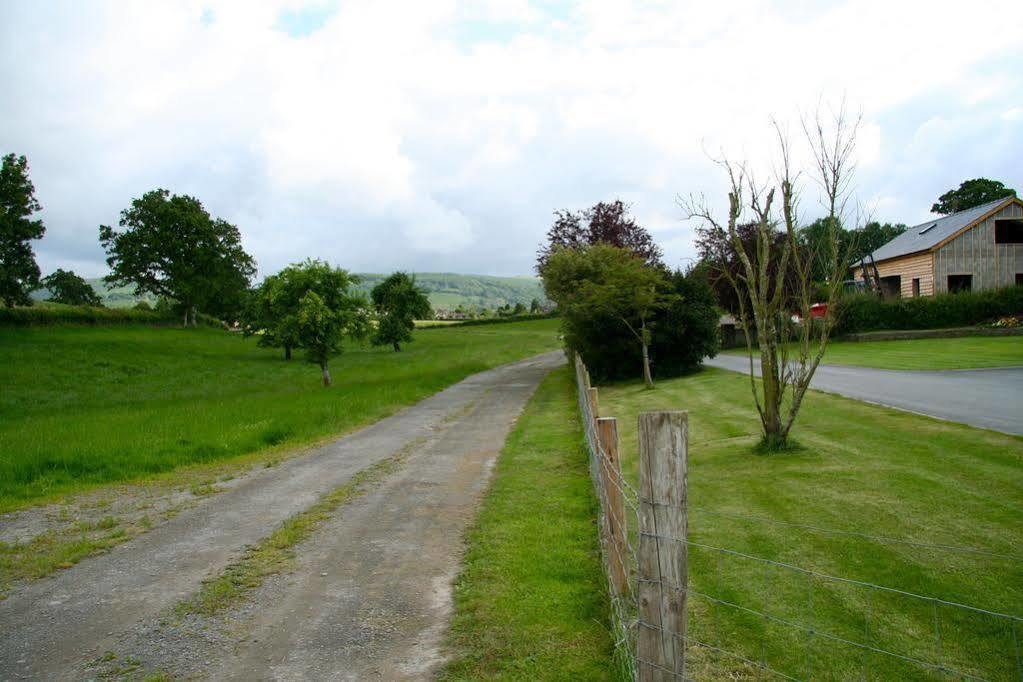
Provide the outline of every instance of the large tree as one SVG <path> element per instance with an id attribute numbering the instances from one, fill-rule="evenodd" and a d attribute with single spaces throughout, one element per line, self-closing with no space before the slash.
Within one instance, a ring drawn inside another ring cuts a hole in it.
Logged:
<path id="1" fill-rule="evenodd" d="M 946 215 L 961 211 L 1002 198 L 1016 195 L 1016 190 L 1006 187 L 1002 182 L 983 178 L 977 178 L 962 182 L 958 188 L 950 190 L 941 195 L 936 203 L 932 205 L 931 212 Z"/>
<path id="2" fill-rule="evenodd" d="M 238 229 L 226 221 L 212 218 L 198 199 L 188 196 L 171 195 L 167 190 L 157 189 L 143 195 L 122 212 L 119 225 L 124 229 L 118 232 L 106 225 L 100 226 L 100 241 L 107 254 L 107 262 L 113 271 L 105 279 L 113 285 L 135 284 L 135 295 L 149 293 L 175 300 L 181 307 L 185 324 L 194 323 L 197 310 L 224 315 L 235 313 L 240 308 L 241 298 L 255 272 L 255 261 L 243 249 Z"/>
<path id="3" fill-rule="evenodd" d="M 358 277 L 341 268 L 335 267 L 321 260 L 308 259 L 303 262 L 289 265 L 276 274 L 268 276 L 250 295 L 244 315 L 245 334 L 258 334 L 261 346 L 283 348 L 285 359 L 291 359 L 293 350 L 303 346 L 299 325 L 299 313 L 302 301 L 310 291 L 316 293 L 319 300 L 329 309 L 352 319 L 365 317 L 366 300 L 353 291 L 353 286 L 359 282 Z"/>
<path id="4" fill-rule="evenodd" d="M 102 302 L 92 286 L 74 272 L 58 269 L 41 281 L 50 294 L 50 301 L 69 305 L 88 306 L 102 306 Z"/>
<path id="5" fill-rule="evenodd" d="M 0 168 L 0 297 L 6 306 L 31 305 L 29 293 L 39 286 L 40 273 L 30 241 L 42 238 L 45 228 L 42 221 L 32 217 L 42 208 L 35 197 L 35 189 L 29 177 L 27 157 L 8 154 L 3 158 Z"/>
<path id="6" fill-rule="evenodd" d="M 852 232 L 850 261 L 854 264 L 904 232 L 908 229 L 906 225 L 901 223 L 882 223 L 875 221 L 870 221 L 857 230 Z"/>
<path id="7" fill-rule="evenodd" d="M 593 245 L 576 248 L 559 248 L 550 255 L 544 269 L 544 285 L 548 297 L 556 301 L 565 318 L 579 321 L 596 318 L 608 318 L 626 329 L 633 338 L 642 359 L 643 378 L 648 387 L 654 386 L 650 363 L 650 350 L 653 316 L 668 303 L 671 295 L 666 294 L 664 273 L 661 269 L 648 265 L 631 251 L 601 243 Z"/>
<path id="8" fill-rule="evenodd" d="M 578 248 L 589 245 L 604 244 L 628 250 L 650 265 L 659 264 L 663 252 L 654 242 L 648 231 L 639 225 L 628 213 L 629 207 L 619 200 L 611 202 L 601 202 L 590 208 L 579 212 L 555 211 L 555 221 L 547 235 L 547 242 L 540 247 L 537 258 L 537 271 L 542 275 L 548 260 L 555 251 L 564 248 Z"/>
<path id="9" fill-rule="evenodd" d="M 808 386 L 822 358 L 835 323 L 834 314 L 851 253 L 849 244 L 843 245 L 839 227 L 854 220 L 847 210 L 858 119 L 850 120 L 842 106 L 829 119 L 821 114 L 803 124 L 810 158 L 814 161 L 812 172 L 821 187 L 825 214 L 821 226 L 823 233 L 814 254 L 799 246 L 799 189 L 795 183 L 800 174 L 792 168 L 791 146 L 779 125 L 775 125 L 779 146 L 774 182 L 759 182 L 746 165 L 720 160 L 730 183 L 727 218 L 722 224 L 700 197 L 680 201 L 688 216 L 702 220 L 699 230 L 704 239 L 718 243 L 717 252 L 724 253 L 733 248 L 742 266 L 737 273 L 717 262 L 718 269 L 734 288 L 738 304 L 738 321 L 746 336 L 751 390 L 761 422 L 764 446 L 770 449 L 785 447 Z M 751 222 L 756 230 L 754 244 L 744 243 L 738 227 Z M 828 304 L 824 318 L 815 321 L 810 307 L 819 301 Z M 823 265 L 824 282 L 814 280 L 814 269 Z M 757 381 L 755 358 L 759 360 L 761 381 Z M 771 247 L 782 237 L 780 253 Z M 793 325 L 793 312 L 803 321 Z"/>
<path id="10" fill-rule="evenodd" d="M 402 342 L 411 342 L 415 319 L 430 319 L 433 315 L 432 307 L 425 291 L 417 285 L 414 276 L 403 272 L 395 272 L 375 286 L 371 292 L 371 299 L 378 318 L 378 326 L 372 341 L 374 345 L 392 345 L 395 352 L 400 352 Z"/>

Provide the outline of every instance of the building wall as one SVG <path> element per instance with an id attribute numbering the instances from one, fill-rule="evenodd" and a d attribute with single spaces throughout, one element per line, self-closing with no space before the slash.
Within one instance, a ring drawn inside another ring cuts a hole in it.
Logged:
<path id="1" fill-rule="evenodd" d="M 933 261 L 931 252 L 924 252 L 877 263 L 877 269 L 880 277 L 900 276 L 901 298 L 912 298 L 912 281 L 915 277 L 920 279 L 920 296 L 931 296 L 934 292 Z M 862 275 L 858 267 L 853 272 L 857 280 L 862 279 Z"/>
<path id="2" fill-rule="evenodd" d="M 995 244 L 995 219 L 1023 217 L 1023 207 L 1013 203 L 934 251 L 934 267 L 935 291 L 942 293 L 947 291 L 947 279 L 949 275 L 972 274 L 972 290 L 997 288 L 1014 285 L 1016 273 L 1023 273 L 1023 244 Z"/>

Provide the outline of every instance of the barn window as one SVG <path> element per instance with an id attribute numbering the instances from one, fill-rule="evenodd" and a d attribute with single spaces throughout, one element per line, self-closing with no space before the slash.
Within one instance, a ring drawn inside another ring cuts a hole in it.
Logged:
<path id="1" fill-rule="evenodd" d="M 912 278 L 912 296 L 915 298 L 920 296 L 920 278 Z"/>
<path id="2" fill-rule="evenodd" d="M 955 293 L 966 291 L 970 291 L 972 288 L 972 274 L 965 274 L 961 275 L 948 275 L 948 292 Z"/>
<path id="3" fill-rule="evenodd" d="M 1023 244 L 1023 219 L 997 219 L 995 222 L 995 244 Z"/>
<path id="4" fill-rule="evenodd" d="M 926 233 L 938 225 L 935 223 L 926 227 L 919 232 L 920 236 Z"/>

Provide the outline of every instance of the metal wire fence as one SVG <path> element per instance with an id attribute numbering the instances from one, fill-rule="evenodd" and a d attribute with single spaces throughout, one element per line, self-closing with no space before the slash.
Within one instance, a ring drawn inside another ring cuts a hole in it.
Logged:
<path id="1" fill-rule="evenodd" d="M 599 535 L 609 591 L 617 661 L 623 678 L 643 680 L 757 679 L 817 680 L 961 679 L 1023 681 L 1023 617 L 814 570 L 744 551 L 690 539 L 686 493 L 686 418 L 670 426 L 679 433 L 660 440 L 643 436 L 643 416 L 640 425 L 640 480 L 638 489 L 623 475 L 615 419 L 600 417 L 597 393 L 580 358 L 575 359 L 579 403 L 589 454 L 589 468 L 599 503 Z M 974 555 L 998 561 L 1023 563 L 1023 557 L 976 548 L 930 543 L 701 508 L 699 514 L 722 515 L 754 528 L 760 523 L 805 532 L 842 535 L 867 542 Z M 664 461 L 677 456 L 681 446 L 681 462 Z M 675 477 L 660 491 L 657 483 Z"/>

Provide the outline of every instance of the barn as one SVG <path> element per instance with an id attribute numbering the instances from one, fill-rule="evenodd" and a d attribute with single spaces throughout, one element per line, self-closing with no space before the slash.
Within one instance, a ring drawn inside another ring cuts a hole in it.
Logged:
<path id="1" fill-rule="evenodd" d="M 1006 197 L 912 227 L 878 249 L 854 269 L 856 280 L 863 280 L 865 268 L 868 282 L 878 277 L 881 290 L 886 298 L 929 296 L 938 293 L 998 288 L 1023 284 L 1023 201 L 1016 197 Z"/>

